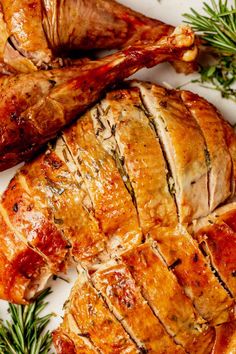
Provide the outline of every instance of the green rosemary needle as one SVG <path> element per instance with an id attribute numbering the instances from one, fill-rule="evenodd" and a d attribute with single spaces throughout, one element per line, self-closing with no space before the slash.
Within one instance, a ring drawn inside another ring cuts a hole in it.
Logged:
<path id="1" fill-rule="evenodd" d="M 221 92 L 222 96 L 236 101 L 236 90 L 234 86 L 236 83 L 236 0 L 234 0 L 234 4 L 230 5 L 228 4 L 228 0 L 219 0 L 217 3 L 215 0 L 211 0 L 211 5 L 204 2 L 203 5 L 203 15 L 191 8 L 191 14 L 184 14 L 187 23 L 191 25 L 193 29 L 197 31 L 202 41 L 203 45 L 207 47 L 209 53 L 211 53 L 215 60 L 214 65 L 202 66 L 200 70 L 200 79 L 192 81 L 204 84 L 210 84 L 209 88 L 212 88 Z"/>
<path id="2" fill-rule="evenodd" d="M 0 322 L 0 354 L 49 354 L 52 341 L 50 332 L 45 330 L 47 325 L 49 322 L 52 314 L 50 314 L 40 317 L 41 313 L 48 304 L 45 300 L 46 296 L 51 293 L 50 289 L 46 289 L 37 298 L 34 303 L 25 306 L 9 304 L 9 308 L 8 310 L 11 319 L 10 321 Z"/>

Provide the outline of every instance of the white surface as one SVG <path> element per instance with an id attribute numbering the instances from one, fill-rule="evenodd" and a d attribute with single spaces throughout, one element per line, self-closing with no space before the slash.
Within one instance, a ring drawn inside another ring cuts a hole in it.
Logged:
<path id="1" fill-rule="evenodd" d="M 120 0 L 120 2 L 131 7 L 136 10 L 142 12 L 151 17 L 157 18 L 171 24 L 176 25 L 180 24 L 182 20 L 182 14 L 188 11 L 191 6 L 197 9 L 201 9 L 203 1 L 195 0 L 161 0 L 160 2 L 157 0 Z M 47 310 L 56 314 L 49 327 L 52 329 L 56 327 L 60 321 L 63 313 L 62 308 L 63 304 L 68 297 L 70 289 L 71 288 L 76 277 L 76 271 L 72 269 L 66 277 L 70 280 L 69 284 L 62 280 L 50 281 L 49 286 L 52 286 L 53 294 L 47 299 L 51 302 L 47 309 Z M 174 87 L 176 87 L 189 81 L 194 77 L 194 75 L 186 77 L 187 76 L 176 74 L 172 67 L 167 64 L 163 64 L 155 68 L 149 70 L 145 69 L 133 76 L 136 78 L 146 80 L 158 83 L 167 83 Z M 225 118 L 235 124 L 236 122 L 236 104 L 228 100 L 222 99 L 219 93 L 212 90 L 202 88 L 197 84 L 190 84 L 184 87 L 203 96 L 218 107 L 218 108 L 223 114 Z M 5 189 L 9 181 L 14 174 L 17 168 L 13 168 L 0 174 L 0 193 Z M 0 300 L 0 317 L 6 320 L 7 316 L 6 308 L 7 304 Z M 233 3 L 233 0 L 230 0 L 229 3 Z M 205 2 L 210 2 L 209 0 Z"/>

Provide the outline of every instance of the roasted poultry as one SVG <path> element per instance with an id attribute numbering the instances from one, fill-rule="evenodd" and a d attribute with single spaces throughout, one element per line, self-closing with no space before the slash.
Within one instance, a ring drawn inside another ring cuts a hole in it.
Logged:
<path id="1" fill-rule="evenodd" d="M 177 27 L 171 36 L 165 37 L 153 44 L 142 44 L 131 46 L 124 50 L 97 61 L 90 61 L 82 65 L 46 71 L 39 71 L 34 73 L 0 77 L 0 95 L 1 99 L 0 110 L 0 171 L 8 168 L 32 156 L 44 144 L 51 139 L 66 125 L 74 119 L 101 96 L 105 89 L 127 77 L 144 67 L 150 67 L 167 60 L 175 58 L 188 62 L 193 60 L 198 52 L 194 43 L 194 34 L 187 26 Z"/>
<path id="2" fill-rule="evenodd" d="M 72 258 L 78 265 L 79 276 L 66 306 L 64 320 L 54 335 L 54 343 L 58 353 L 118 353 L 200 353 L 229 354 L 235 340 L 236 250 L 235 234 L 236 205 L 227 201 L 234 196 L 235 185 L 235 135 L 232 127 L 225 122 L 214 107 L 198 96 L 186 91 L 169 90 L 153 84 L 137 82 L 125 82 L 121 88 L 110 91 L 103 100 L 87 111 L 78 121 L 64 131 L 55 143 L 35 160 L 23 166 L 14 178 L 3 195 L 0 206 L 0 297 L 18 303 L 27 303 L 43 287 L 50 276 L 66 270 Z M 215 211 L 215 207 L 226 202 L 226 206 Z M 212 130 L 205 129 L 208 124 L 212 126 Z"/>
<path id="3" fill-rule="evenodd" d="M 62 61 L 55 58 L 59 56 L 70 56 L 75 50 L 79 52 L 96 49 L 106 49 L 126 47 L 138 41 L 147 41 L 156 42 L 169 35 L 173 32 L 174 28 L 157 20 L 148 18 L 112 0 L 68 0 L 64 1 L 48 0 L 13 0 L 0 0 L 0 28 L 1 32 L 0 45 L 0 59 L 3 73 L 9 73 L 17 71 L 25 73 L 34 71 L 38 68 L 48 68 L 62 65 Z M 187 72 L 193 70 L 196 65 L 192 63 L 186 64 L 173 57 L 168 61 L 176 61 L 177 69 Z"/>

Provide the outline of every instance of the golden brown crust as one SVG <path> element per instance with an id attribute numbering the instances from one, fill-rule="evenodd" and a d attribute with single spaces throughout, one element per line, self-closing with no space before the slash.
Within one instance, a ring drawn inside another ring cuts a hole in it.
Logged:
<path id="1" fill-rule="evenodd" d="M 160 257 L 156 251 L 152 248 L 151 243 L 145 243 L 122 255 L 122 259 L 129 269 L 136 282 L 140 287 L 143 295 L 168 332 L 174 337 L 175 341 L 182 345 L 188 353 L 210 353 L 213 345 L 214 335 L 214 331 L 207 326 L 204 321 L 196 312 L 190 300 L 185 294 L 175 277 Z"/>
<path id="2" fill-rule="evenodd" d="M 39 0 L 13 0 L 15 1 L 5 0 L 2 3 L 4 15 L 4 20 L 6 21 L 8 32 L 11 37 L 13 42 L 19 51 L 33 60 L 36 64 L 40 66 L 44 63 L 49 63 L 52 57 L 42 25 L 42 2 Z"/>
<path id="3" fill-rule="evenodd" d="M 30 164 L 28 170 L 23 168 L 14 178 L 2 198 L 0 206 L 0 212 L 9 229 L 11 229 L 27 246 L 28 242 L 30 246 L 43 256 L 53 272 L 58 272 L 65 269 L 65 260 L 68 253 L 68 244 L 61 233 L 51 221 L 46 209 L 41 209 L 37 207 L 37 203 L 34 198 L 34 189 L 29 190 L 25 182 L 24 175 L 30 172 Z"/>
<path id="4" fill-rule="evenodd" d="M 53 343 L 56 349 L 58 354 L 95 354 L 99 352 L 92 346 L 89 340 L 86 336 L 82 336 L 78 327 L 77 326 L 75 321 L 72 315 L 69 312 L 64 315 L 63 322 L 57 330 L 53 332 Z"/>
<path id="5" fill-rule="evenodd" d="M 151 232 L 150 231 L 150 236 L 156 241 L 156 245 L 168 265 L 173 271 L 179 282 L 183 287 L 187 295 L 193 302 L 197 310 L 203 318 L 213 325 L 221 324 L 234 318 L 234 303 L 226 291 L 221 285 L 218 280 L 212 272 L 208 263 L 200 251 L 197 244 L 187 232 L 184 227 L 179 225 L 174 229 L 160 228 Z"/>
<path id="6" fill-rule="evenodd" d="M 159 142 L 154 130 L 150 126 L 150 122 L 145 114 L 145 110 L 140 99 L 138 89 L 131 89 L 125 90 L 118 90 L 108 93 L 105 101 L 110 108 L 108 118 L 110 127 L 114 126 L 114 133 L 120 158 L 123 162 L 131 183 L 135 197 L 140 223 L 140 224 L 145 235 L 153 226 L 160 225 L 170 226 L 177 224 L 177 214 L 174 200 L 169 191 L 167 179 L 167 168 Z"/>
<path id="7" fill-rule="evenodd" d="M 57 329 L 57 330 L 53 332 L 53 343 L 57 353 L 60 354 L 77 354 L 73 340 L 68 337 L 61 329 Z"/>
<path id="8" fill-rule="evenodd" d="M 79 277 L 77 282 L 72 291 L 69 304 L 67 306 L 68 311 L 73 317 L 80 331 L 81 335 L 87 336 L 96 347 L 104 354 L 128 354 L 139 353 L 138 349 L 132 341 L 116 318 L 110 312 L 107 306 L 104 302 L 102 298 L 92 285 L 89 280 L 84 270 L 80 269 L 79 272 Z"/>
<path id="9" fill-rule="evenodd" d="M 46 276 L 46 280 L 50 276 L 50 272 L 42 256 L 31 249 L 17 237 L 17 235 L 12 232 L 7 225 L 0 214 L 1 233 L 0 231 L 0 297 L 11 302 L 25 304 L 30 297 L 34 296 L 38 289 L 45 285 L 42 277 Z"/>
<path id="10" fill-rule="evenodd" d="M 229 322 L 217 327 L 216 330 L 216 339 L 212 353 L 213 354 L 233 354 L 235 353 L 236 345 L 236 323 L 235 321 L 233 322 Z"/>
<path id="11" fill-rule="evenodd" d="M 86 206 L 87 191 L 83 189 L 81 182 L 76 179 L 75 173 L 71 172 L 61 158 L 58 156 L 56 151 L 49 150 L 49 151 L 32 164 L 28 165 L 27 171 L 25 171 L 25 178 L 33 194 L 38 201 L 38 208 L 43 212 L 47 211 L 47 217 L 58 231 L 62 233 L 64 238 L 68 241 L 68 247 L 72 247 L 71 252 L 72 256 L 78 261 L 84 261 L 90 263 L 95 263 L 99 254 L 105 250 L 105 245 L 106 237 L 100 230 L 100 228 L 94 216 Z M 70 153 L 63 151 L 68 155 Z"/>
<path id="12" fill-rule="evenodd" d="M 139 226 L 137 214 L 130 195 L 126 189 L 124 184 L 113 159 L 103 148 L 96 138 L 90 113 L 87 113 L 71 128 L 63 135 L 66 141 L 84 181 L 93 204 L 94 212 L 102 230 L 108 239 L 107 246 L 110 252 L 121 252 L 141 242 L 142 236 Z"/>
<path id="13" fill-rule="evenodd" d="M 212 264 L 219 274 L 219 275 L 233 296 L 236 297 L 236 220 L 236 210 L 234 205 L 233 209 L 221 214 L 220 210 L 215 212 L 214 214 L 205 219 L 205 221 L 202 227 L 200 227 L 194 235 L 210 257 Z"/>
<path id="14" fill-rule="evenodd" d="M 123 264 L 116 264 L 116 262 L 112 262 L 111 264 L 107 264 L 101 269 L 96 272 L 92 278 L 92 280 L 95 286 L 102 294 L 106 300 L 110 308 L 121 322 L 134 341 L 145 351 L 149 353 L 184 353 L 183 349 L 174 343 L 170 336 L 165 331 L 158 319 L 153 313 L 142 296 L 140 291 L 130 273 L 127 267 Z"/>

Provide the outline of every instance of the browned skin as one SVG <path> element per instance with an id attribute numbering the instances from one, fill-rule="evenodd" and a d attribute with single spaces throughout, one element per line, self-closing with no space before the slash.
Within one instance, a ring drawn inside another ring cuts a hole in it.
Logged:
<path id="1" fill-rule="evenodd" d="M 38 278 L 41 272 L 47 271 L 47 266 L 43 257 L 30 248 L 23 242 L 9 229 L 1 216 L 0 217 L 1 228 L 0 237 L 0 297 L 11 302 L 24 304 L 27 300 L 27 291 L 30 287 L 31 282 Z"/>
<path id="2" fill-rule="evenodd" d="M 228 321 L 232 319 L 234 315 L 234 302 L 227 292 L 221 285 L 211 270 L 207 261 L 202 254 L 196 243 L 186 231 L 184 227 L 177 226 L 176 229 L 165 228 L 153 229 L 150 234 L 156 242 L 158 249 L 162 255 L 169 267 L 173 271 L 181 285 L 194 304 L 197 310 L 203 318 L 213 325 L 217 325 Z"/>
<path id="3" fill-rule="evenodd" d="M 82 272 L 72 293 L 67 314 L 72 316 L 76 323 L 75 327 L 64 320 L 56 338 L 60 350 L 66 354 L 70 350 L 77 350 L 76 346 L 84 345 L 91 349 L 90 344 L 95 344 L 103 353 L 138 353 L 139 340 L 149 347 L 160 346 L 150 334 L 148 327 L 139 327 L 139 321 L 141 317 L 142 326 L 148 325 L 142 317 L 141 305 L 145 310 L 147 315 L 153 318 L 153 327 L 158 325 L 154 316 L 158 317 L 168 333 L 189 352 L 208 353 L 211 349 L 213 334 L 208 325 L 214 326 L 233 320 L 235 303 L 217 279 L 197 243 L 187 232 L 184 226 L 174 226 L 177 222 L 174 204 L 172 217 L 176 220 L 163 228 L 164 220 L 170 216 L 167 212 L 160 225 L 155 213 L 152 225 L 140 212 L 140 199 L 130 199 L 131 192 L 127 185 L 118 162 L 105 143 L 106 136 L 98 137 L 97 129 L 90 110 L 58 139 L 56 146 L 49 149 L 36 160 L 24 166 L 10 184 L 0 204 L 0 297 L 16 303 L 25 303 L 37 293 L 38 287 L 44 287 L 42 276 L 56 273 L 62 269 L 67 256 L 69 244 L 71 253 L 86 268 L 90 261 L 99 259 L 104 265 L 96 264 L 100 273 L 95 272 L 94 263 L 89 269 L 91 279 L 86 272 Z M 124 118 L 122 131 L 126 139 L 123 160 L 123 168 L 129 165 L 127 176 L 133 177 L 131 183 L 143 179 L 143 173 L 139 169 L 141 162 L 147 178 L 140 186 L 143 198 L 149 197 L 143 205 L 143 210 L 157 212 L 152 203 L 159 194 L 159 188 L 164 185 L 168 194 L 166 173 L 162 173 L 161 178 L 150 178 L 151 174 L 158 177 L 163 169 L 161 162 L 164 158 L 157 150 L 157 139 L 148 124 L 148 118 L 145 108 L 140 106 L 136 89 L 130 89 L 131 94 L 125 105 L 120 96 L 121 90 L 117 90 L 119 104 L 115 105 L 115 92 L 109 112 L 106 117 L 112 123 L 111 114 L 122 105 Z M 128 255 L 120 254 L 122 248 L 117 245 L 119 256 L 128 267 L 130 273 L 121 280 L 116 277 L 118 271 L 120 276 L 121 263 L 108 248 L 107 241 L 117 234 L 129 235 L 129 230 L 134 230 L 138 237 L 133 245 L 129 237 L 124 238 L 130 248 Z M 232 231 L 224 239 L 216 234 L 214 241 L 222 254 L 222 258 L 226 263 L 224 252 L 228 252 L 222 242 L 227 241 L 227 249 L 235 236 L 235 217 L 230 208 L 221 221 Z M 97 274 L 102 274 L 112 287 L 112 295 L 104 291 L 102 296 L 94 287 Z M 137 299 L 132 309 L 124 305 L 125 297 L 128 289 Z M 105 301 L 112 301 L 122 315 L 122 321 L 117 313 L 112 314 Z M 150 238 L 147 249 L 145 243 L 135 248 L 136 244 L 140 242 L 140 225 L 145 237 Z M 124 325 L 123 316 L 136 333 L 136 345 L 127 334 L 135 337 Z M 104 259 L 100 257 L 105 247 L 113 261 L 105 264 Z M 113 262 L 117 262 L 119 266 L 111 275 L 105 267 Z M 118 145 L 122 146 L 117 134 L 122 127 L 117 125 L 115 137 Z M 154 188 L 152 193 L 148 193 L 148 181 Z M 91 342 L 79 341 L 84 336 Z M 86 349 L 78 349 L 78 353 L 86 353 Z M 39 95 L 45 90 L 40 85 Z M 140 141 L 138 139 L 138 130 L 141 130 Z M 151 146 L 156 146 L 154 156 Z M 46 93 L 51 83 L 45 86 Z M 97 108 L 105 108 L 102 103 Z M 48 76 L 43 77 L 46 83 Z M 29 101 L 34 99 L 27 97 Z M 67 148 L 65 156 L 63 152 Z"/>
<path id="4" fill-rule="evenodd" d="M 194 307 L 190 300 L 185 294 L 182 288 L 173 274 L 164 263 L 152 247 L 150 243 L 145 243 L 123 254 L 122 259 L 129 269 L 138 286 L 140 287 L 142 294 L 148 302 L 154 312 L 159 318 L 169 334 L 174 336 L 175 341 L 183 346 L 187 352 L 202 354 L 210 353 L 213 345 L 214 337 L 214 331 L 208 327 L 200 316 L 198 316 Z"/>
<path id="5" fill-rule="evenodd" d="M 142 296 L 140 289 L 136 286 L 135 281 L 132 277 L 127 267 L 123 264 L 117 264 L 113 263 L 97 271 L 92 279 L 94 284 L 108 302 L 110 308 L 114 310 L 123 325 L 130 335 L 136 342 L 140 343 L 140 347 L 147 351 L 148 353 L 153 354 L 172 353 L 179 354 L 185 352 L 181 346 L 177 346 L 171 338 L 166 332 L 156 316 L 153 313 L 145 300 Z"/>
<path id="6" fill-rule="evenodd" d="M 53 332 L 53 343 L 56 349 L 58 354 L 82 354 L 80 353 L 87 354 L 98 354 L 98 351 L 94 348 L 92 346 L 86 336 L 83 336 L 80 330 L 77 326 L 75 320 L 68 310 L 64 316 L 63 321 L 59 328 Z"/>
<path id="7" fill-rule="evenodd" d="M 171 58 L 180 58 L 184 56 L 185 60 L 193 59 L 196 55 L 196 51 L 193 47 L 194 36 L 189 28 L 176 29 L 176 33 L 152 45 L 139 45 L 131 47 L 96 62 L 88 63 L 82 66 L 62 69 L 49 72 L 39 72 L 11 77 L 4 77 L 0 79 L 0 97 L 1 101 L 0 108 L 0 170 L 4 170 L 33 155 L 43 144 L 56 135 L 58 131 L 71 121 L 99 98 L 105 89 L 111 85 L 129 76 L 143 67 L 150 67 Z"/>
<path id="8" fill-rule="evenodd" d="M 72 354 L 76 354 L 76 351 L 75 346 L 72 340 L 65 334 L 63 332 L 61 329 L 59 329 L 53 332 L 53 343 L 56 350 L 58 354 L 65 354 L 63 353 Z"/>
<path id="9" fill-rule="evenodd" d="M 1 0 L 3 13 L 4 17 L 0 24 L 4 34 L 2 42 L 7 44 L 0 52 L 3 63 L 9 64 L 12 68 L 22 72 L 30 72 L 49 65 L 53 65 L 53 58 L 58 55 L 63 55 L 67 54 L 71 51 L 84 51 L 84 50 L 121 48 L 139 41 L 156 41 L 167 35 L 171 34 L 174 28 L 157 20 L 151 19 L 124 6 L 112 0 L 68 0 L 59 2 L 55 0 L 44 1 L 38 0 Z M 193 71 L 196 67 L 196 63 L 186 64 L 177 61 L 176 68 L 180 71 L 188 72 Z M 17 50 L 6 42 L 9 37 Z M 170 61 L 175 60 L 175 58 L 170 59 Z"/>
<path id="10" fill-rule="evenodd" d="M 38 252 L 44 256 L 53 272 L 58 272 L 64 270 L 64 261 L 68 252 L 68 244 L 61 232 L 57 229 L 55 224 L 51 222 L 46 209 L 39 209 L 35 198 L 34 200 L 33 189 L 28 191 L 24 184 L 24 173 L 28 173 L 23 169 L 11 182 L 9 188 L 3 195 L 0 206 L 0 213 L 10 229 L 24 242 L 29 245 Z"/>
<path id="11" fill-rule="evenodd" d="M 212 353 L 213 354 L 233 354 L 235 353 L 236 343 L 236 321 L 226 323 L 216 328 L 216 339 Z"/>
<path id="12" fill-rule="evenodd" d="M 207 226 L 200 229 L 195 235 L 200 243 L 202 243 L 204 248 L 206 246 L 206 251 L 210 256 L 212 263 L 217 270 L 222 279 L 235 298 L 236 296 L 236 211 L 232 210 L 219 216 L 215 221 Z"/>

